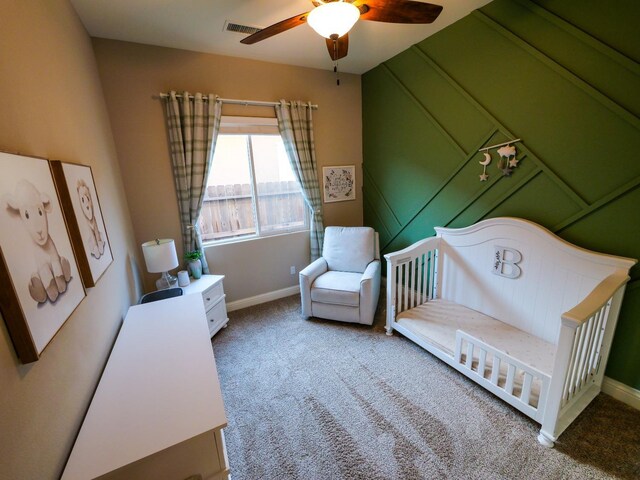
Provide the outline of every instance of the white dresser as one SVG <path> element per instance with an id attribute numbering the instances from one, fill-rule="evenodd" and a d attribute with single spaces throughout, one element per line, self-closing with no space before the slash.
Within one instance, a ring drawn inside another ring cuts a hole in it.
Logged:
<path id="1" fill-rule="evenodd" d="M 222 328 L 227 326 L 229 320 L 227 314 L 223 282 L 225 275 L 202 275 L 202 278 L 196 280 L 192 279 L 190 284 L 182 288 L 185 295 L 197 293 L 201 294 L 205 308 L 210 337 L 212 337 Z"/>
<path id="2" fill-rule="evenodd" d="M 127 314 L 62 476 L 62 480 L 123 479 L 183 480 L 192 477 L 213 480 L 227 479 L 229 471 L 222 428 L 227 424 L 212 347 L 204 319 L 205 311 L 202 303 L 188 295 L 131 307 Z"/>

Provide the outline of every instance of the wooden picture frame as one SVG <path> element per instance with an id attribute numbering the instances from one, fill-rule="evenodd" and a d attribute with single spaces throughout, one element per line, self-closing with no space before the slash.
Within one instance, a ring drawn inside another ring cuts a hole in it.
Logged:
<path id="1" fill-rule="evenodd" d="M 0 152 L 0 266 L 0 309 L 20 361 L 26 364 L 38 360 L 42 352 L 86 295 L 81 279 L 48 161 L 44 159 Z"/>
<path id="2" fill-rule="evenodd" d="M 84 165 L 52 160 L 51 169 L 69 231 L 71 242 L 75 251 L 82 280 L 86 288 L 94 287 L 109 266 L 113 262 L 113 258 L 93 176 L 91 167 Z"/>
<path id="3" fill-rule="evenodd" d="M 355 166 L 337 166 L 323 167 L 323 181 L 324 203 L 339 202 L 341 201 L 354 200 L 356 197 Z"/>

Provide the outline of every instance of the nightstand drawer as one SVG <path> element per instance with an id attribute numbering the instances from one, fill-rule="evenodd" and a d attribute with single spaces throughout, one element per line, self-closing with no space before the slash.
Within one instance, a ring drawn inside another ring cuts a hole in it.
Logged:
<path id="1" fill-rule="evenodd" d="M 222 326 L 226 324 L 228 320 L 227 318 L 226 303 L 222 300 L 206 312 L 206 316 L 209 329 L 211 335 L 218 331 Z"/>
<path id="2" fill-rule="evenodd" d="M 205 309 L 207 311 L 222 297 L 224 293 L 223 286 L 222 282 L 215 285 L 202 293 Z"/>

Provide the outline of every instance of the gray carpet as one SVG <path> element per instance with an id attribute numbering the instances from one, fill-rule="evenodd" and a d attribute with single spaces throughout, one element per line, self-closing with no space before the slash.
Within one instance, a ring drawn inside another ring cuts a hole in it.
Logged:
<path id="1" fill-rule="evenodd" d="M 253 479 L 492 479 L 561 479 L 640 478 L 640 413 L 602 393 L 559 439 L 554 449 L 543 448 L 537 441 L 538 425 L 397 333 L 391 338 L 384 334 L 384 303 L 379 308 L 373 328 L 301 317 L 298 295 L 231 313 L 229 326 L 214 337 L 213 343 L 229 426 L 225 429 L 232 480 Z"/>

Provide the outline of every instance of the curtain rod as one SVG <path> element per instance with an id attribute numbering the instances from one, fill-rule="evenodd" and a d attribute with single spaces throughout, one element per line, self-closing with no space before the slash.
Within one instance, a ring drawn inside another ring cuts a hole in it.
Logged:
<path id="1" fill-rule="evenodd" d="M 280 104 L 280 102 L 259 101 L 247 100 L 232 99 L 222 98 L 217 98 L 217 101 L 228 104 L 235 104 L 249 106 L 258 106 L 273 107 Z M 313 109 L 318 109 L 318 105 L 312 104 L 310 102 L 303 105 L 309 107 Z M 170 96 L 169 94 L 165 93 L 160 93 L 158 97 L 153 98 L 166 98 Z M 184 96 L 181 94 L 176 94 L 176 97 L 181 98 Z M 203 96 L 203 101 L 208 101 L 208 97 Z M 188 96 L 190 99 L 194 98 L 193 94 Z M 286 106 L 290 106 L 290 103 L 285 103 Z"/>

